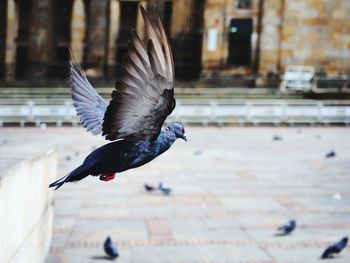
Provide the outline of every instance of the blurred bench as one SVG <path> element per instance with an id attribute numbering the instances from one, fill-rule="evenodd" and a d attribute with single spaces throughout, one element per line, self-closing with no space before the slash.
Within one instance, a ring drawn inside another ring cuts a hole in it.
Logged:
<path id="1" fill-rule="evenodd" d="M 315 90 L 317 85 L 315 79 L 315 68 L 310 66 L 292 65 L 290 65 L 286 67 L 280 86 L 280 88 L 282 92 L 286 92 L 287 90 L 294 91 L 308 91 Z"/>
<path id="2" fill-rule="evenodd" d="M 285 71 L 282 77 L 282 81 L 280 83 L 280 89 L 282 93 L 286 93 L 287 91 L 300 92 L 328 93 L 342 93 L 349 92 L 349 75 L 345 74 L 338 75 L 334 76 L 327 76 L 324 74 L 317 74 L 314 67 L 306 66 L 293 66 L 291 65 L 286 67 Z"/>

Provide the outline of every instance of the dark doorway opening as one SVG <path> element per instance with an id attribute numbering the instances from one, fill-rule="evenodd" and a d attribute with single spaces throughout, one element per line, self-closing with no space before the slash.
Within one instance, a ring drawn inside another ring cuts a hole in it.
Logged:
<path id="1" fill-rule="evenodd" d="M 171 24 L 173 8 L 173 4 L 172 1 L 168 1 L 164 3 L 164 7 L 163 14 L 162 16 L 165 29 L 166 32 L 169 39 L 171 28 Z"/>
<path id="2" fill-rule="evenodd" d="M 237 66 L 247 66 L 251 65 L 251 37 L 253 26 L 253 19 L 231 19 L 229 30 L 229 48 L 228 65 Z"/>
<path id="3" fill-rule="evenodd" d="M 202 45 L 203 29 L 203 18 L 205 1 L 201 0 L 193 0 L 190 17 L 187 22 L 188 31 L 187 31 L 176 36 L 172 39 L 173 54 L 176 74 L 176 78 L 180 80 L 195 80 L 199 78 L 202 69 L 201 64 Z"/>
<path id="4" fill-rule="evenodd" d="M 3 79 L 5 75 L 5 64 L 6 45 L 7 25 L 7 1 L 9 0 L 0 0 L 0 79 Z"/>
<path id="5" fill-rule="evenodd" d="M 29 37 L 29 29 L 31 9 L 31 0 L 21 0 L 16 2 L 18 6 L 19 18 L 19 24 L 18 29 L 17 40 L 15 70 L 15 78 L 19 80 L 26 78 L 28 63 Z"/>
<path id="6" fill-rule="evenodd" d="M 53 37 L 54 39 L 52 57 L 52 61 L 49 66 L 48 73 L 48 78 L 65 79 L 69 78 L 69 61 L 70 57 L 69 50 L 69 46 L 71 38 L 71 17 L 72 13 L 73 1 L 71 0 L 63 0 L 54 2 L 55 7 L 54 9 Z"/>
<path id="7" fill-rule="evenodd" d="M 131 33 L 130 35 L 131 30 L 136 28 L 137 17 L 138 11 L 138 1 L 121 1 L 120 4 L 120 23 L 119 21 L 120 27 L 119 32 L 116 45 L 117 45 L 116 58 L 116 76 L 119 77 L 120 75 L 120 66 L 127 47 L 127 43 L 131 37 Z"/>

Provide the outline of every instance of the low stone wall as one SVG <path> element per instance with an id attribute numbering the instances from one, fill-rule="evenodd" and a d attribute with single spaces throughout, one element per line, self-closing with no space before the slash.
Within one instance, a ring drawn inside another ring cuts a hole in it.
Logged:
<path id="1" fill-rule="evenodd" d="M 53 205 L 53 191 L 47 187 L 57 176 L 57 158 L 56 154 L 52 149 L 41 154 L 26 152 L 29 156 L 35 156 L 30 158 L 23 156 L 23 152 L 20 151 L 21 147 L 17 147 L 18 154 L 11 150 L 7 153 L 0 150 L 0 238 L 0 262 L 43 262 L 48 252 L 52 235 Z"/>

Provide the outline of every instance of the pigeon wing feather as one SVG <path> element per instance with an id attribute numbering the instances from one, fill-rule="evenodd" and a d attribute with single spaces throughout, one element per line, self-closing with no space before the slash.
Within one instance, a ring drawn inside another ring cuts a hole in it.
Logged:
<path id="1" fill-rule="evenodd" d="M 103 118 L 106 111 L 108 105 L 104 99 L 100 96 L 92 86 L 88 80 L 84 72 L 76 61 L 73 58 L 70 62 L 71 74 L 71 88 L 73 104 L 76 110 L 77 114 L 80 118 L 80 121 L 87 130 L 94 135 L 98 135 L 102 132 L 102 128 Z"/>
<path id="2" fill-rule="evenodd" d="M 112 98 L 105 114 L 102 130 L 108 140 L 122 139 L 131 141 L 146 140 L 155 140 L 159 134 L 162 126 L 167 116 L 171 113 L 175 106 L 174 91 L 173 87 L 174 83 L 174 66 L 170 46 L 166 37 L 162 23 L 158 13 L 156 12 L 155 19 L 152 21 L 142 6 L 140 6 L 141 12 L 144 19 L 147 35 L 147 40 L 146 45 L 142 42 L 135 31 L 132 31 L 132 41 L 128 43 L 127 51 L 123 59 L 121 70 L 121 76 L 112 94 Z"/>

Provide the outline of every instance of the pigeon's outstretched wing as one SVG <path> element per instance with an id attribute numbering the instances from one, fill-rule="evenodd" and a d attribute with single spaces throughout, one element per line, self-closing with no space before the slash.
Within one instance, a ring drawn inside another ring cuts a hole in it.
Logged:
<path id="1" fill-rule="evenodd" d="M 99 95 L 89 82 L 84 72 L 80 67 L 76 61 L 73 58 L 70 63 L 71 69 L 71 90 L 72 94 L 73 104 L 76 110 L 77 114 L 80 118 L 80 121 L 86 129 L 94 135 L 100 134 L 102 132 L 102 128 L 103 118 L 106 111 L 108 105 L 104 99 Z"/>
<path id="2" fill-rule="evenodd" d="M 121 77 L 116 85 L 116 89 L 112 93 L 112 98 L 105 114 L 102 131 L 108 140 L 124 139 L 132 141 L 137 140 L 155 140 L 160 132 L 162 126 L 167 116 L 171 113 L 175 106 L 174 92 L 173 88 L 174 82 L 174 65 L 171 50 L 160 16 L 156 10 L 152 21 L 142 6 L 140 5 L 141 12 L 144 20 L 147 34 L 147 38 L 146 47 L 140 39 L 135 31 L 132 31 L 132 41 L 128 43 L 127 51 L 122 62 Z"/>

